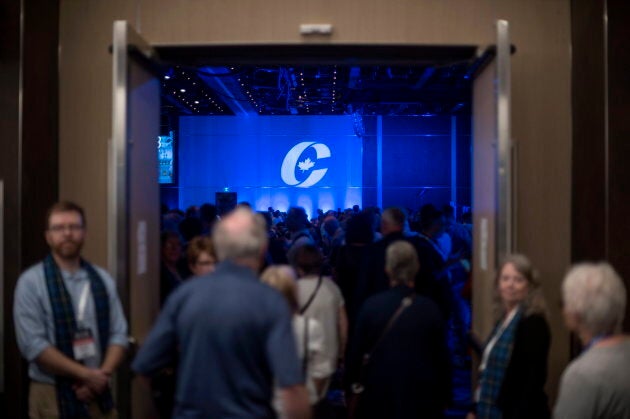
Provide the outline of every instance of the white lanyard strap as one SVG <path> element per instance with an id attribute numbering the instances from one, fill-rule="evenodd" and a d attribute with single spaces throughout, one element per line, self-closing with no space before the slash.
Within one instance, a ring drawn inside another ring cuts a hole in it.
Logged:
<path id="1" fill-rule="evenodd" d="M 80 297 L 77 316 L 77 321 L 78 323 L 82 323 L 85 316 L 85 310 L 86 308 L 88 295 L 90 294 L 90 281 L 86 282 L 84 286 Z"/>
<path id="2" fill-rule="evenodd" d="M 498 328 L 496 332 L 487 345 L 483 353 L 482 361 L 479 367 L 479 371 L 483 371 L 485 368 L 490 354 L 495 345 L 501 336 L 507 328 L 511 322 L 517 312 L 517 308 L 513 308 L 510 312 L 506 318 Z"/>

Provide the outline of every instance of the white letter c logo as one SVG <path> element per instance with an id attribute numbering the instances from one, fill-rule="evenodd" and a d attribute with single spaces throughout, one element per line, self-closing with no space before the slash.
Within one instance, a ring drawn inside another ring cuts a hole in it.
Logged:
<path id="1" fill-rule="evenodd" d="M 304 173 L 316 164 L 308 158 L 302 162 L 298 161 L 303 152 L 310 147 L 315 148 L 317 160 L 331 157 L 331 153 L 329 148 L 325 144 L 307 141 L 299 143 L 290 149 L 284 158 L 281 169 L 281 175 L 282 179 L 287 185 L 305 188 L 311 187 L 320 181 L 325 175 L 329 168 L 317 169 L 313 170 L 307 178 L 302 183 L 295 177 L 295 169 L 297 165 Z"/>

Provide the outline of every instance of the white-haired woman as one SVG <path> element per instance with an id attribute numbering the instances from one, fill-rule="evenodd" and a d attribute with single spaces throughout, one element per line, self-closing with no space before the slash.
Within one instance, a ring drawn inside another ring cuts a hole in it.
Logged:
<path id="1" fill-rule="evenodd" d="M 574 266 L 567 274 L 562 284 L 563 310 L 567 327 L 576 334 L 584 346 L 583 353 L 569 365 L 562 376 L 559 396 L 554 411 L 554 418 L 562 419 L 630 418 L 630 338 L 620 332 L 626 309 L 626 289 L 620 277 L 608 263 L 590 264 L 585 263 Z"/>
<path id="2" fill-rule="evenodd" d="M 545 419 L 550 417 L 548 402 L 544 387 L 547 376 L 547 361 L 550 343 L 550 332 L 545 313 L 545 307 L 539 285 L 534 276 L 534 270 L 528 258 L 520 254 L 514 254 L 507 257 L 501 265 L 496 281 L 496 311 L 497 323 L 484 348 L 480 370 L 478 387 L 475 396 L 474 413 L 469 413 L 468 418 L 487 419 L 491 418 L 510 419 L 514 418 Z"/>

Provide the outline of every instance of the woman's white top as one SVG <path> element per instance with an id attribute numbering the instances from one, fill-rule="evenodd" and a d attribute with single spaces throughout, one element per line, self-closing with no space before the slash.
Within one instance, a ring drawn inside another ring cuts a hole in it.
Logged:
<path id="1" fill-rule="evenodd" d="M 332 281 L 330 277 L 324 276 L 322 279 L 322 283 L 315 297 L 304 314 L 307 317 L 318 320 L 323 329 L 325 336 L 325 346 L 324 351 L 330 362 L 333 368 L 336 368 L 340 353 L 340 342 L 339 315 L 340 309 L 344 307 L 344 300 L 341 292 L 337 285 Z M 310 275 L 297 280 L 297 287 L 298 303 L 300 307 L 306 304 L 316 288 L 318 281 L 318 276 L 314 275 Z"/>
<path id="2" fill-rule="evenodd" d="M 321 325 L 316 319 L 306 317 L 298 314 L 293 316 L 293 328 L 296 341 L 296 346 L 301 363 L 305 355 L 307 359 L 306 386 L 308 391 L 310 403 L 314 404 L 318 402 L 322 395 L 318 395 L 315 385 L 313 380 L 329 377 L 333 372 L 333 368 L 326 354 L 325 348 L 326 348 L 325 334 Z M 286 417 L 282 409 L 282 402 L 279 397 L 278 390 L 276 389 L 273 405 L 280 419 Z M 308 323 L 308 335 L 307 348 L 305 351 L 305 332 Z"/>

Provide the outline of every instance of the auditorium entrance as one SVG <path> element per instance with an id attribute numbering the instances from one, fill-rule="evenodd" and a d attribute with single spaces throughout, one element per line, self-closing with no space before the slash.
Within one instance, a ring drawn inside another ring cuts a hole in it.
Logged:
<path id="1" fill-rule="evenodd" d="M 258 211 L 285 204 L 317 209 L 399 205 L 414 207 L 430 202 L 456 204 L 456 211 L 472 213 L 472 301 L 474 330 L 485 336 L 491 328 L 491 300 L 496 260 L 512 250 L 512 149 L 510 137 L 510 46 L 507 21 L 497 21 L 497 45 L 338 45 L 332 44 L 153 46 L 144 40 L 124 21 L 115 22 L 113 49 L 113 118 L 109 165 L 108 219 L 109 232 L 108 253 L 110 271 L 119 281 L 121 298 L 129 320 L 131 334 L 142 343 L 158 311 L 159 268 L 160 194 L 180 206 L 226 197 L 251 202 Z M 147 417 L 141 388 L 124 388 L 131 380 L 121 380 L 119 394 L 122 416 Z M 448 73 L 458 74 L 464 86 L 453 86 L 453 96 L 429 89 L 439 80 L 452 81 Z M 411 168 L 415 165 L 426 167 L 422 183 Z M 177 122 L 164 112 L 164 106 L 176 108 Z M 393 94 L 410 80 L 415 80 L 410 89 Z M 315 162 L 326 162 L 322 168 L 307 172 Z M 432 166 L 436 156 L 442 156 L 445 165 Z M 177 145 L 184 135 L 193 147 Z M 201 176 L 191 168 L 210 166 Z M 289 139 L 285 132 L 299 133 Z M 238 171 L 238 178 L 225 176 Z M 130 405 L 128 395 L 132 395 L 134 406 Z M 405 144 L 411 137 L 417 142 Z"/>

